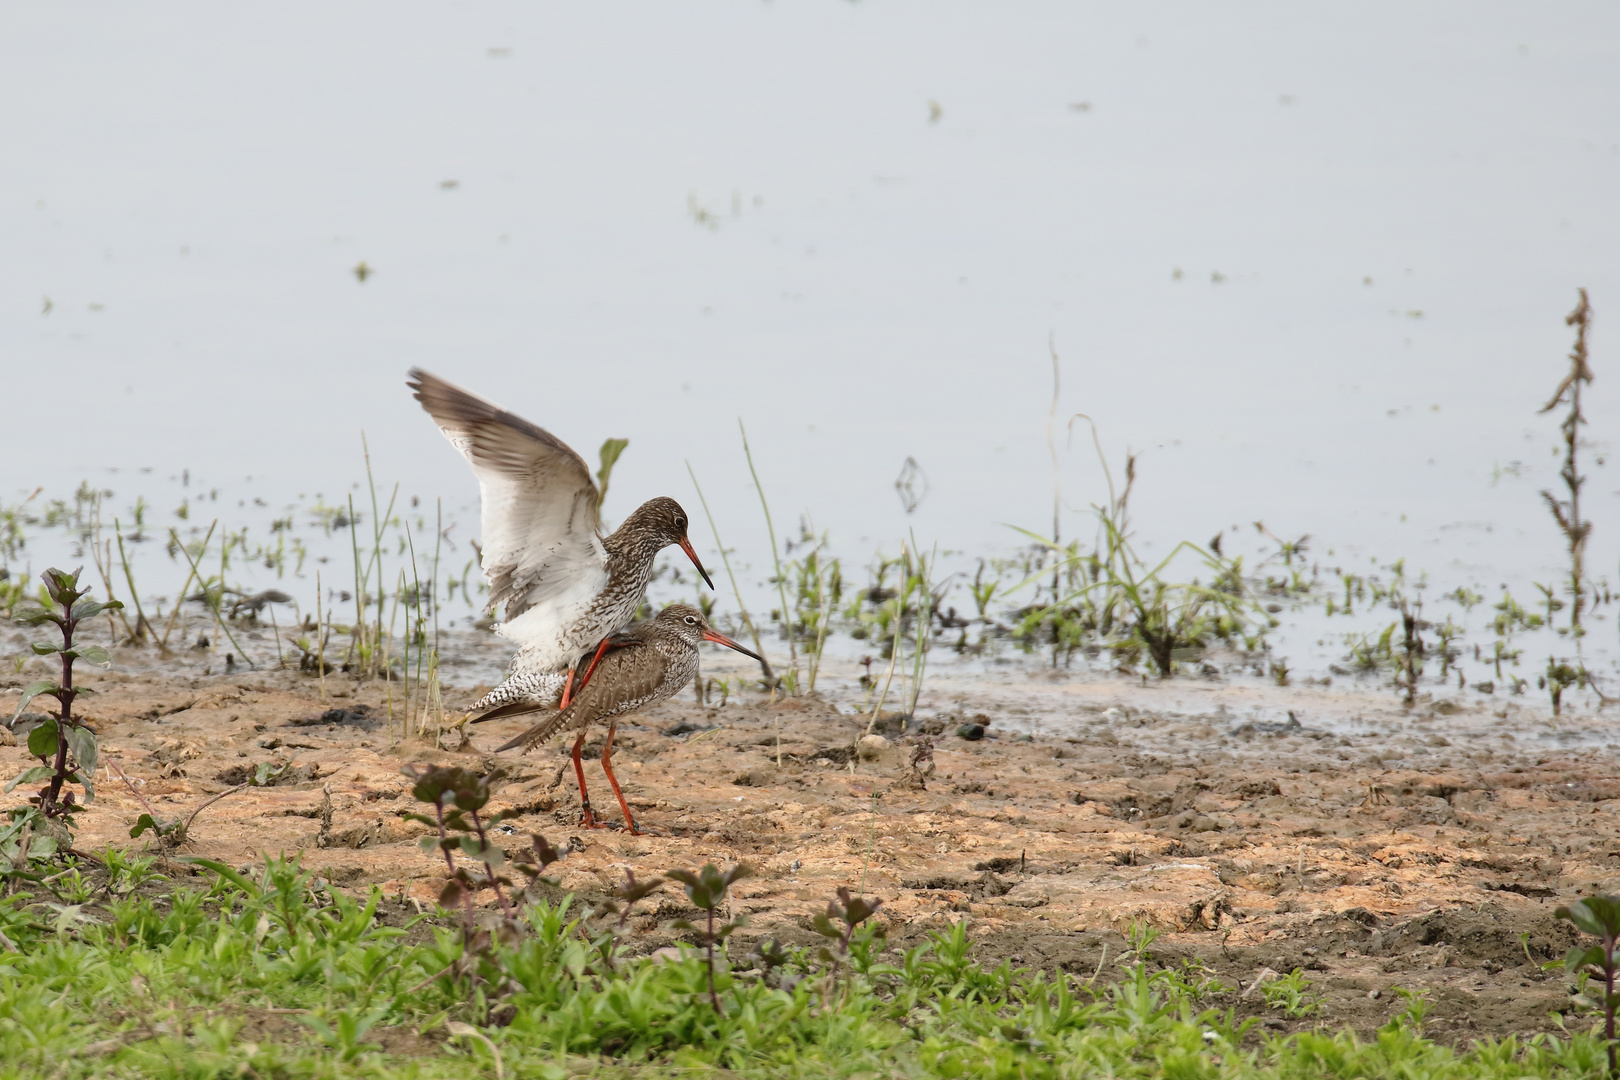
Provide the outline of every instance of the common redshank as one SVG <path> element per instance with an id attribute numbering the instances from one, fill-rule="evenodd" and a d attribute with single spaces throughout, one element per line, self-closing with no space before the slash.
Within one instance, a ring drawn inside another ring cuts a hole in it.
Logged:
<path id="1" fill-rule="evenodd" d="M 581 760 L 581 750 L 591 726 L 607 721 L 608 731 L 601 757 L 603 769 L 623 812 L 626 826 L 633 834 L 638 831 L 610 764 L 617 718 L 672 695 L 691 683 L 699 668 L 698 642 L 708 640 L 760 660 L 760 656 L 713 629 L 698 609 L 676 603 L 655 616 L 602 641 L 567 707 L 554 712 L 540 705 L 515 703 L 495 708 L 472 722 L 544 711 L 550 712 L 542 721 L 498 748 L 497 753 L 516 748 L 531 749 L 563 730 L 578 730 L 571 754 L 581 795 L 583 824 L 589 828 L 608 827 L 597 822 L 592 813 Z"/>
<path id="2" fill-rule="evenodd" d="M 576 660 L 608 636 L 628 625 L 643 601 L 656 555 L 666 546 L 678 543 L 712 590 L 713 584 L 688 538 L 688 516 L 675 500 L 659 496 L 639 506 L 612 534 L 601 536 L 597 488 L 582 457 L 551 433 L 421 369 L 411 369 L 408 385 L 449 441 L 467 458 L 480 484 L 482 519 L 481 567 L 490 585 L 487 611 L 505 603 L 505 618 L 497 631 L 519 645 L 507 678 L 473 706 L 474 711 L 516 703 L 565 704 Z"/>

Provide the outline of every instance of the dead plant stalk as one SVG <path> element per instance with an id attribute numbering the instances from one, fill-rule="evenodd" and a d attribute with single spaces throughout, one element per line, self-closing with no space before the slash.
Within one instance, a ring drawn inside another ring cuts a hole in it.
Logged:
<path id="1" fill-rule="evenodd" d="M 1586 290 L 1581 288 L 1577 306 L 1566 318 L 1566 324 L 1576 327 L 1576 339 L 1570 355 L 1570 369 L 1549 401 L 1538 411 L 1544 414 L 1564 403 L 1569 408 L 1560 426 L 1565 446 L 1564 462 L 1560 472 L 1568 497 L 1560 501 L 1548 489 L 1540 492 L 1566 539 L 1570 561 L 1569 589 L 1572 597 L 1570 621 L 1571 632 L 1580 636 L 1586 593 L 1584 586 L 1584 551 L 1593 525 L 1581 516 L 1580 493 L 1585 481 L 1578 468 L 1579 429 L 1586 424 L 1581 401 L 1582 387 L 1594 379 L 1588 363 L 1587 333 L 1591 320 L 1591 311 Z"/>

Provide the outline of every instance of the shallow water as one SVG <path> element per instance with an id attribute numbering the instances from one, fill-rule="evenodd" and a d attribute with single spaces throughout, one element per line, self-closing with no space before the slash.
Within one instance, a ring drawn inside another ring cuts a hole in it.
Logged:
<path id="1" fill-rule="evenodd" d="M 1064 535 L 1090 536 L 1087 506 L 1107 495 L 1084 429 L 1061 431 L 1071 413 L 1095 416 L 1112 465 L 1140 452 L 1134 520 L 1147 553 L 1234 528 L 1253 549 L 1257 519 L 1285 538 L 1309 532 L 1316 564 L 1368 568 L 1403 556 L 1436 583 L 1528 597 L 1559 568 L 1560 540 L 1536 493 L 1556 480 L 1556 419 L 1535 414 L 1563 373 L 1576 286 L 1589 286 L 1598 311 L 1588 403 L 1592 574 L 1611 578 L 1620 536 L 1620 499 L 1603 460 L 1617 412 L 1604 318 L 1620 292 L 1620 81 L 1614 80 L 1620 13 L 1607 4 L 1384 6 L 1337 13 L 1266 4 L 1243 8 L 1024 6 L 1016 19 L 995 8 L 890 3 L 671 8 L 654 5 L 219 8 L 196 4 L 78 19 L 47 7 L 13 14 L 0 41 L 0 230 L 0 341 L 12 402 L 54 400 L 69 386 L 93 417 L 50 446 L 43 411 L 0 432 L 7 503 L 42 485 L 60 497 L 87 476 L 126 505 L 145 494 L 159 519 L 200 487 L 261 528 L 301 494 L 336 504 L 362 475 L 361 428 L 382 482 L 463 516 L 475 495 L 467 473 L 403 390 L 403 370 L 420 363 L 549 426 L 589 458 L 607 435 L 631 437 L 607 506 L 610 517 L 659 492 L 695 503 L 683 462 L 691 461 L 758 598 L 768 548 L 734 423 L 743 417 L 783 534 L 805 513 L 856 561 L 907 536 L 976 555 L 1017 546 L 1005 523 L 1050 529 L 1053 474 L 1046 441 L 1054 343 L 1064 365 L 1058 416 Z M 1300 670 L 1320 670 L 1344 651 L 1335 624 L 1289 615 L 1280 648 Z M 926 495 L 909 516 L 893 488 L 908 456 L 926 473 Z M 1610 663 L 1615 631 L 1599 619 L 1587 649 Z"/>

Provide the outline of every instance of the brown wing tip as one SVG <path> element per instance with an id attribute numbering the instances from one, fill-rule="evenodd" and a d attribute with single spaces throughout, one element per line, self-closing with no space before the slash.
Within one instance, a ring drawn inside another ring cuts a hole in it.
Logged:
<path id="1" fill-rule="evenodd" d="M 482 422 L 494 422 L 523 430 L 532 437 L 539 436 L 543 441 L 556 442 L 553 437 L 526 421 L 507 412 L 495 403 L 419 368 L 412 368 L 407 383 L 417 401 L 440 423 L 472 424 Z"/>
<path id="2" fill-rule="evenodd" d="M 413 367 L 408 370 L 406 384 L 417 400 L 421 401 L 425 389 L 431 384 L 442 384 L 443 381 L 420 367 Z"/>

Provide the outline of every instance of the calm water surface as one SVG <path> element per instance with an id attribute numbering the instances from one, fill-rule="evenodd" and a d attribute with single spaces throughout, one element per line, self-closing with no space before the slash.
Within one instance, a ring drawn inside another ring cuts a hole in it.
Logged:
<path id="1" fill-rule="evenodd" d="M 1609 4 L 1382 4 L 1335 12 L 1289 6 L 876 4 L 355 4 L 10 11 L 0 42 L 0 345 L 13 421 L 0 432 L 4 502 L 66 495 L 88 477 L 122 516 L 143 495 L 158 527 L 214 518 L 263 531 L 290 506 L 338 505 L 363 477 L 362 430 L 379 480 L 429 509 L 442 497 L 463 544 L 474 533 L 470 476 L 403 390 L 404 370 L 417 363 L 502 402 L 593 456 L 606 436 L 630 437 L 607 508 L 610 518 L 661 492 L 693 505 L 691 462 L 758 598 L 769 550 L 737 432 L 743 419 L 782 533 L 806 517 L 856 563 L 906 537 L 975 555 L 1013 552 L 1009 522 L 1049 531 L 1054 473 L 1047 442 L 1054 345 L 1063 362 L 1057 424 L 1065 535 L 1091 536 L 1087 507 L 1107 493 L 1084 427 L 1064 433 L 1071 413 L 1094 416 L 1114 468 L 1137 452 L 1136 533 L 1148 554 L 1227 529 L 1229 545 L 1263 552 L 1253 521 L 1286 538 L 1309 533 L 1312 563 L 1364 571 L 1403 556 L 1441 591 L 1462 585 L 1527 597 L 1557 573 L 1560 541 L 1536 493 L 1556 480 L 1556 419 L 1535 414 L 1563 373 L 1576 286 L 1588 286 L 1598 310 L 1588 402 L 1592 572 L 1613 581 L 1620 538 L 1620 488 L 1608 464 L 1620 378 L 1606 318 L 1620 309 L 1620 10 Z M 1339 625 L 1287 614 L 1280 650 L 1317 669 L 1343 653 Z M 894 485 L 910 457 L 923 500 L 908 515 Z M 174 564 L 151 544 L 137 556 L 151 581 Z M 1614 653 L 1612 619 L 1587 640 L 1605 664 Z"/>

